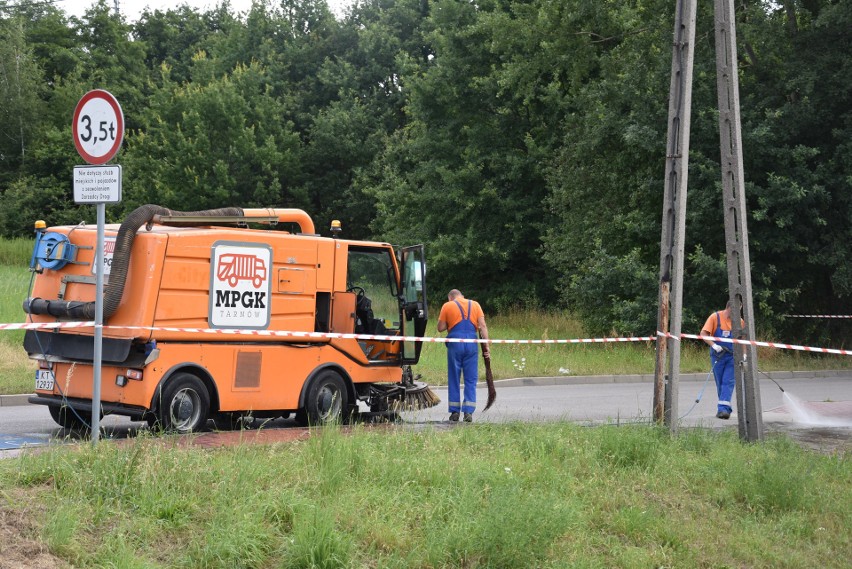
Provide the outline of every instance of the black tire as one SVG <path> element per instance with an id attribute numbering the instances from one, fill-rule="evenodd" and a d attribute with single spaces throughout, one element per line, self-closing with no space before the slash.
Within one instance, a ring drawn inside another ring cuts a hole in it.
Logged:
<path id="1" fill-rule="evenodd" d="M 332 423 L 344 423 L 348 418 L 349 409 L 348 392 L 344 381 L 338 373 L 330 370 L 321 372 L 312 379 L 305 396 L 304 407 L 297 415 L 297 421 L 303 424 L 318 425 L 324 425 Z"/>
<path id="2" fill-rule="evenodd" d="M 163 430 L 180 433 L 187 433 L 200 431 L 204 429 L 210 414 L 210 398 L 208 390 L 202 381 L 194 375 L 187 373 L 178 373 L 169 380 L 162 391 L 162 398 L 157 402 L 158 406 L 157 418 L 159 425 Z"/>
<path id="3" fill-rule="evenodd" d="M 49 406 L 50 413 L 54 421 L 63 428 L 74 430 L 91 430 L 92 414 L 90 411 L 74 410 L 65 405 L 60 406 Z"/>

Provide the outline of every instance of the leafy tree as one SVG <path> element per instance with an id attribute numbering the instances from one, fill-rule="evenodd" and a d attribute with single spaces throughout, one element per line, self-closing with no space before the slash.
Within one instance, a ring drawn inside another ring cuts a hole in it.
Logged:
<path id="1" fill-rule="evenodd" d="M 92 207 L 76 205 L 73 200 L 72 174 L 74 165 L 80 161 L 72 143 L 70 119 L 64 128 L 46 127 L 40 134 L 37 145 L 28 154 L 24 170 L 33 172 L 21 175 L 8 185 L 0 197 L 0 235 L 11 237 L 32 234 L 33 224 L 36 220 L 44 220 L 48 225 L 75 224 L 86 220 L 93 221 L 94 211 Z"/>
<path id="2" fill-rule="evenodd" d="M 124 159 L 127 190 L 125 199 L 128 209 L 146 203 L 155 203 L 179 210 L 195 210 L 230 206 L 251 207 L 285 206 L 305 207 L 304 197 L 287 193 L 287 186 L 298 164 L 298 139 L 290 124 L 280 120 L 281 104 L 269 95 L 269 79 L 260 64 L 236 68 L 232 74 L 194 84 L 177 85 L 165 78 L 143 120 L 143 128 L 128 137 L 128 149 Z M 198 54 L 193 72 L 202 73 L 208 62 L 204 54 Z"/>
<path id="3" fill-rule="evenodd" d="M 0 184 L 8 183 L 7 176 L 12 176 L 32 149 L 31 144 L 39 127 L 43 111 L 43 105 L 40 97 L 42 72 L 26 39 L 24 25 L 21 19 L 0 20 L 0 163 L 2 167 L 0 177 Z"/>
<path id="4" fill-rule="evenodd" d="M 593 330 L 645 333 L 655 320 L 673 13 L 668 0 L 625 2 L 522 0 L 358 0 L 338 22 L 324 0 L 257 0 L 247 14 L 235 15 L 226 1 L 203 13 L 184 6 L 147 13 L 131 27 L 102 0 L 80 18 L 66 18 L 54 5 L 25 2 L 0 12 L 0 215 L 5 235 L 29 233 L 34 215 L 53 223 L 78 222 L 88 212 L 71 203 L 71 169 L 79 160 L 70 141 L 70 117 L 77 100 L 91 88 L 107 88 L 121 101 L 128 127 L 120 162 L 124 165 L 124 203 L 108 209 L 112 217 L 147 201 L 185 210 L 230 205 L 303 207 L 322 223 L 341 218 L 349 237 L 427 243 L 431 289 L 438 294 L 454 285 L 494 307 L 561 303 L 583 315 Z M 759 328 L 771 334 L 789 335 L 795 328 L 780 315 L 795 312 L 845 313 L 852 308 L 852 272 L 846 262 L 852 252 L 850 69 L 852 2 L 831 0 L 742 1 L 736 4 L 749 239 Z M 720 175 L 712 3 L 699 3 L 692 118 L 684 296 L 684 328 L 693 328 L 728 295 Z M 844 332 L 796 321 L 801 338 Z"/>
<path id="5" fill-rule="evenodd" d="M 200 13 L 184 4 L 176 8 L 164 11 L 156 10 L 152 12 L 145 10 L 133 27 L 133 35 L 145 48 L 145 64 L 148 69 L 155 70 L 165 64 L 170 70 L 169 78 L 178 84 L 190 80 L 190 70 L 193 65 L 193 57 L 200 51 L 210 52 L 216 36 L 226 24 L 221 21 L 223 16 L 229 24 L 234 20 L 227 11 L 217 10 L 211 13 Z"/>
<path id="6" fill-rule="evenodd" d="M 852 23 L 852 3 L 813 1 L 800 3 L 784 3 L 783 9 L 749 11 L 745 27 L 748 44 L 748 72 L 744 78 L 744 142 L 750 162 L 746 165 L 752 184 L 749 190 L 755 197 L 753 235 L 757 250 L 757 272 L 763 286 L 773 291 L 764 308 L 768 314 L 805 313 L 847 313 L 852 307 L 852 274 L 848 268 L 852 219 L 852 185 L 848 174 L 852 169 L 852 154 L 849 142 L 852 127 L 852 65 L 845 54 L 852 48 L 852 38 L 848 32 Z M 784 335 L 801 328 L 803 323 L 775 320 L 775 324 Z M 814 333 L 828 328 L 815 322 Z"/>
<path id="7" fill-rule="evenodd" d="M 363 185 L 379 204 L 375 231 L 399 240 L 405 235 L 428 242 L 433 291 L 456 286 L 496 307 L 522 303 L 534 304 L 550 296 L 554 281 L 548 278 L 540 254 L 541 236 L 549 223 L 548 212 L 541 207 L 548 190 L 542 166 L 559 138 L 556 127 L 567 107 L 565 89 L 584 74 L 574 59 L 556 54 L 564 45 L 564 22 L 571 18 L 572 8 L 556 3 L 516 3 L 484 2 L 478 5 L 441 1 L 431 4 L 426 38 L 430 51 L 427 61 L 401 77 L 402 91 L 408 91 L 407 125 L 389 138 L 389 146 Z"/>
<path id="8" fill-rule="evenodd" d="M 116 16 L 104 0 L 100 0 L 88 10 L 76 26 L 79 44 L 82 53 L 81 64 L 72 75 L 67 78 L 70 83 L 84 86 L 86 91 L 96 88 L 102 88 L 111 92 L 121 104 L 124 113 L 127 129 L 136 127 L 135 117 L 139 116 L 146 103 L 147 95 L 144 88 L 149 74 L 144 64 L 144 49 L 142 44 L 131 39 L 132 27 Z"/>

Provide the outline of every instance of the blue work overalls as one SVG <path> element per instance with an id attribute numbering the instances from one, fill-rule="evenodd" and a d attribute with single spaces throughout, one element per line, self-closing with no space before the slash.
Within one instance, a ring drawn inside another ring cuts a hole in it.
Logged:
<path id="1" fill-rule="evenodd" d="M 716 341 L 725 349 L 718 353 L 710 348 L 711 361 L 718 394 L 718 406 L 717 411 L 732 412 L 731 398 L 735 387 L 733 350 L 733 343 Z M 731 330 L 722 330 L 721 325 L 721 320 L 718 312 L 716 313 L 717 325 L 713 335 L 715 338 L 731 338 Z"/>
<path id="2" fill-rule="evenodd" d="M 473 413 L 476 406 L 476 387 L 478 379 L 478 344 L 469 342 L 447 342 L 448 378 L 448 404 L 450 413 L 456 412 Z M 463 319 L 449 330 L 448 338 L 473 339 L 478 339 L 477 329 L 470 317 L 472 303 L 468 301 L 467 315 L 458 301 L 454 301 L 461 313 Z M 462 373 L 464 377 L 464 399 L 461 401 L 460 386 L 460 380 Z"/>

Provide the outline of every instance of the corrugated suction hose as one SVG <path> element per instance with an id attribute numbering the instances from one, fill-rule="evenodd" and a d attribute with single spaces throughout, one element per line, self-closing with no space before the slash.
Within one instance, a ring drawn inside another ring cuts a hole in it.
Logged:
<path id="1" fill-rule="evenodd" d="M 226 208 L 189 212 L 174 211 L 157 205 L 148 204 L 141 206 L 129 214 L 121 224 L 117 235 L 109 282 L 104 293 L 103 306 L 103 321 L 106 322 L 119 307 L 125 287 L 132 245 L 139 228 L 151 222 L 156 215 L 177 217 L 186 216 L 204 217 L 243 216 L 242 208 Z M 28 298 L 22 307 L 27 314 L 46 314 L 59 318 L 66 318 L 76 320 L 95 320 L 95 302 L 48 300 L 37 298 Z"/>

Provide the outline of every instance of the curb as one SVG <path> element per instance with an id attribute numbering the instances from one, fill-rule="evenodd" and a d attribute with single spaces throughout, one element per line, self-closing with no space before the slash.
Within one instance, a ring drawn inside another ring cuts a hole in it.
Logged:
<path id="1" fill-rule="evenodd" d="M 514 378 L 495 381 L 495 385 L 503 387 L 568 385 L 581 384 L 638 383 L 653 383 L 655 378 L 654 374 L 629 374 L 625 375 L 571 376 Z M 780 380 L 812 377 L 816 378 L 833 377 L 847 377 L 852 378 L 852 370 L 821 370 L 819 371 L 788 371 L 760 372 L 757 379 L 766 378 L 773 380 Z M 707 379 L 709 373 L 689 373 L 680 375 L 680 381 L 700 382 Z M 486 386 L 485 382 L 479 382 L 477 386 Z"/>
<path id="2" fill-rule="evenodd" d="M 513 378 L 494 381 L 496 385 L 503 387 L 573 385 L 578 384 L 650 383 L 654 382 L 654 374 L 628 374 L 624 375 L 575 376 L 537 377 Z M 760 377 L 778 380 L 812 377 L 847 377 L 852 378 L 852 370 L 821 370 L 819 371 L 792 371 L 760 372 Z M 28 405 L 28 398 L 33 394 L 0 395 L 0 408 L 4 407 Z M 704 381 L 709 377 L 707 373 L 680 374 L 680 380 L 691 382 Z M 486 386 L 486 382 L 480 382 L 476 385 L 482 387 Z"/>
<path id="3" fill-rule="evenodd" d="M 0 395 L 0 407 L 19 406 L 28 404 L 28 398 L 33 394 L 16 394 L 14 395 Z"/>

